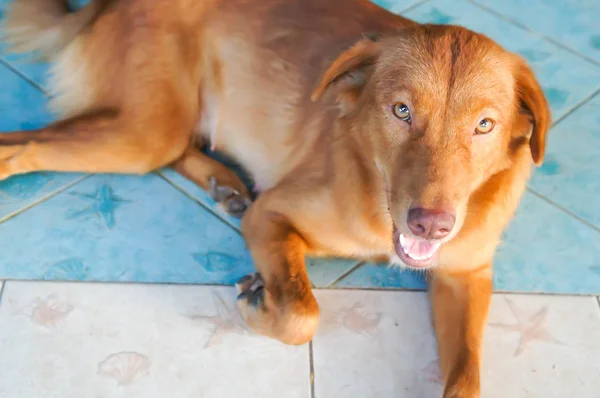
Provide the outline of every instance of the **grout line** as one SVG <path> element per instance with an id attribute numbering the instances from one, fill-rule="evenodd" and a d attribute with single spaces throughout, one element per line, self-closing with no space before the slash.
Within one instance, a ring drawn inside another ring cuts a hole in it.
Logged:
<path id="1" fill-rule="evenodd" d="M 325 290 L 348 291 L 366 291 L 399 292 L 426 292 L 428 289 L 415 288 L 393 287 L 369 286 L 345 286 L 341 287 L 330 286 L 322 288 L 317 288 L 317 290 Z"/>
<path id="2" fill-rule="evenodd" d="M 1 280 L 0 281 L 2 284 L 0 286 L 0 307 L 2 304 L 2 300 L 4 292 L 4 290 L 6 287 L 7 280 Z"/>
<path id="3" fill-rule="evenodd" d="M 583 106 L 600 94 L 600 87 L 594 91 L 586 97 L 585 97 L 578 103 L 568 110 L 555 121 L 552 123 L 551 128 L 553 128 L 569 116 L 578 110 Z"/>
<path id="4" fill-rule="evenodd" d="M 182 187 L 168 178 L 159 171 L 156 171 L 155 174 L 159 176 L 169 184 L 205 209 L 221 221 L 227 225 L 240 235 L 242 235 L 238 227 L 233 224 L 228 220 L 224 218 L 217 212 L 211 207 L 207 205 L 191 194 L 189 193 Z"/>
<path id="5" fill-rule="evenodd" d="M 312 339 L 309 343 L 309 359 L 310 381 L 310 397 L 312 398 L 316 398 L 315 395 L 315 382 L 314 361 L 314 354 L 313 356 L 314 350 L 313 345 L 313 341 Z"/>
<path id="6" fill-rule="evenodd" d="M 29 283 L 82 284 L 99 285 L 106 284 L 126 286 L 143 285 L 162 286 L 197 287 L 223 287 L 234 288 L 234 284 L 206 283 L 186 283 L 164 282 L 115 281 L 83 280 L 63 280 L 19 279 L 8 278 L 4 280 L 4 285 L 6 282 Z M 600 292 L 588 293 L 564 292 L 517 291 L 494 290 L 493 294 L 513 295 L 536 296 L 579 297 L 598 297 Z M 366 291 L 395 292 L 422 293 L 428 291 L 425 289 L 414 289 L 406 288 L 365 286 L 363 287 L 342 287 L 338 288 L 324 287 L 319 287 L 314 290 L 333 291 Z"/>
<path id="7" fill-rule="evenodd" d="M 345 278 L 356 270 L 361 266 L 365 264 L 365 262 L 363 261 L 359 261 L 348 270 L 344 272 L 339 276 L 332 282 L 325 287 L 328 288 L 332 287 L 337 283 Z"/>
<path id="8" fill-rule="evenodd" d="M 466 0 L 471 4 L 493 15 L 522 29 L 532 33 L 541 38 L 579 57 L 595 65 L 596 66 L 600 66 L 600 62 L 583 54 L 560 42 L 559 42 L 552 38 L 543 34 L 516 20 L 497 11 L 474 0 Z"/>
<path id="9" fill-rule="evenodd" d="M 350 286 L 352 287 L 323 287 L 315 289 L 317 290 L 344 291 L 369 291 L 392 292 L 410 292 L 414 293 L 421 292 L 427 292 L 429 289 L 413 288 L 387 287 L 366 286 L 358 287 Z M 498 290 L 494 290 L 492 294 L 517 295 L 530 295 L 537 296 L 542 295 L 547 296 L 570 297 L 594 297 L 598 295 L 598 293 L 587 293 L 565 292 L 551 292 L 529 291 L 518 291 Z"/>
<path id="10" fill-rule="evenodd" d="M 32 86 L 41 92 L 45 96 L 49 98 L 51 97 L 45 89 L 36 82 L 19 70 L 13 63 L 6 60 L 2 57 L 0 57 L 0 63 L 10 70 L 18 75 L 25 80 Z"/>
<path id="11" fill-rule="evenodd" d="M 400 11 L 396 11 L 395 13 L 400 15 L 411 11 L 427 3 L 432 0 L 422 0 L 415 3 Z"/>
<path id="12" fill-rule="evenodd" d="M 540 199 L 546 202 L 557 209 L 577 220 L 600 234 L 600 227 L 597 226 L 584 219 L 580 216 L 576 214 L 562 206 L 552 201 L 543 195 L 529 187 L 527 187 L 526 190 Z"/>
<path id="13" fill-rule="evenodd" d="M 36 200 L 21 208 L 0 218 L 0 223 L 5 222 L 12 218 L 17 216 L 30 209 L 44 202 L 61 193 L 91 176 L 91 174 L 87 174 L 72 181 L 54 191 L 42 196 Z"/>

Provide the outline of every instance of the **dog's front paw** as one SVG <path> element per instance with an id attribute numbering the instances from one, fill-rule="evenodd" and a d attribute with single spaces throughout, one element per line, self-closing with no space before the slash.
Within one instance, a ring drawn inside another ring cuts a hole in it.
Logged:
<path id="1" fill-rule="evenodd" d="M 237 301 L 244 301 L 248 304 L 257 307 L 262 305 L 264 300 L 264 280 L 259 272 L 253 274 L 244 276 L 235 284 L 238 294 Z"/>
<path id="2" fill-rule="evenodd" d="M 209 194 L 213 200 L 215 200 L 218 204 L 222 206 L 223 210 L 230 215 L 237 218 L 241 218 L 252 203 L 252 201 L 248 195 L 240 192 L 234 188 L 224 185 L 219 185 L 215 177 L 211 177 L 209 181 L 210 185 Z"/>
<path id="3" fill-rule="evenodd" d="M 317 303 L 309 290 L 309 297 L 302 297 L 296 292 L 288 292 L 288 294 L 277 299 L 269 292 L 269 288 L 260 274 L 256 273 L 242 278 L 235 284 L 238 291 L 237 305 L 241 315 L 250 328 L 258 333 L 278 340 L 284 343 L 296 345 L 303 344 L 309 341 L 315 333 L 318 324 L 319 312 Z M 277 291 L 286 291 L 286 286 L 273 287 Z"/>

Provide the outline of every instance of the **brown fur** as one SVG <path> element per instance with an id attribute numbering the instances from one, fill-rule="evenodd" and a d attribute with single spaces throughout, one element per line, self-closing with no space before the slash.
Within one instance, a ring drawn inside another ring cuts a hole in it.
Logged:
<path id="1" fill-rule="evenodd" d="M 412 236 L 406 220 L 409 209 L 415 206 L 451 213 L 456 222 L 431 261 L 431 293 L 442 368 L 446 382 L 445 397 L 478 397 L 481 342 L 491 294 L 491 261 L 500 236 L 517 207 L 533 163 L 542 163 L 550 115 L 546 100 L 530 69 L 521 60 L 484 36 L 459 27 L 420 25 L 379 8 L 366 0 L 180 0 L 96 1 L 82 10 L 70 15 L 61 0 L 18 0 L 7 15 L 6 39 L 15 49 L 36 50 L 54 60 L 52 105 L 65 119 L 38 131 L 0 135 L 0 178 L 39 170 L 144 173 L 174 162 L 178 170 L 208 190 L 212 180 L 244 199 L 248 195 L 237 175 L 193 147 L 206 143 L 232 156 L 248 170 L 262 193 L 244 215 L 242 230 L 261 276 L 240 283 L 239 309 L 254 330 L 293 345 L 308 341 L 316 330 L 319 312 L 305 269 L 305 254 L 398 260 L 395 233 Z M 410 124 L 397 119 L 391 111 L 395 103 L 408 103 L 414 116 Z M 495 131 L 485 135 L 472 135 L 482 117 L 496 120 Z"/>

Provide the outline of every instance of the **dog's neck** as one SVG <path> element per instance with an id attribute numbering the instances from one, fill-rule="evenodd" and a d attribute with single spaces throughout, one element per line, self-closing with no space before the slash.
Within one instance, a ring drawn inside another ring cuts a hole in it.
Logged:
<path id="1" fill-rule="evenodd" d="M 388 210 L 385 178 L 382 170 L 378 168 L 373 144 L 368 139 L 369 127 L 361 122 L 361 118 L 350 115 L 335 120 L 334 128 L 336 137 L 341 141 L 340 146 L 344 149 L 333 153 L 338 157 L 334 161 L 337 175 L 345 176 L 341 182 L 346 185 L 345 192 L 351 192 L 356 196 L 361 208 L 368 213 L 373 227 L 387 231 L 392 228 L 391 219 L 388 215 Z"/>

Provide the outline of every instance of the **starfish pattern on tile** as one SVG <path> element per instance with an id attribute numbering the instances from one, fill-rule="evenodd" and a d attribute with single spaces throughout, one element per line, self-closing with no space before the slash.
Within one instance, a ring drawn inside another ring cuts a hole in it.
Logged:
<path id="1" fill-rule="evenodd" d="M 228 305 L 225 299 L 219 294 L 213 291 L 212 295 L 216 314 L 209 316 L 195 313 L 190 315 L 189 318 L 193 320 L 200 320 L 212 324 L 213 328 L 204 346 L 205 349 L 221 344 L 226 334 L 237 334 L 242 335 L 246 333 L 246 330 L 236 309 Z"/>
<path id="2" fill-rule="evenodd" d="M 86 200 L 93 201 L 91 205 L 81 210 L 71 213 L 70 218 L 79 218 L 94 215 L 98 216 L 104 223 L 107 228 L 111 229 L 116 225 L 115 212 L 117 209 L 130 201 L 121 198 L 115 195 L 110 186 L 103 184 L 93 194 L 81 193 L 72 193 L 72 195 L 77 196 Z"/>
<path id="3" fill-rule="evenodd" d="M 439 359 L 434 359 L 425 366 L 422 370 L 423 375 L 427 381 L 437 384 L 443 385 L 444 383 L 443 378 L 441 372 Z"/>
<path id="4" fill-rule="evenodd" d="M 528 319 L 524 311 L 508 298 L 504 298 L 516 321 L 516 324 L 490 323 L 490 326 L 512 332 L 518 332 L 520 336 L 519 342 L 514 355 L 516 357 L 522 354 L 528 345 L 534 341 L 541 341 L 561 345 L 563 344 L 552 336 L 548 331 L 545 324 L 548 313 L 548 306 L 544 306 Z"/>

